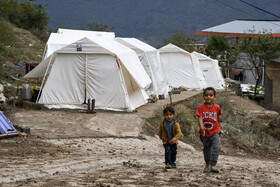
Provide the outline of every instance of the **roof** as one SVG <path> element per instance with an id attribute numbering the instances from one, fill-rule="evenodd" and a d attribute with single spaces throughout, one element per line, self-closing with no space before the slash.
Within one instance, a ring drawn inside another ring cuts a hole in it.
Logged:
<path id="1" fill-rule="evenodd" d="M 28 78 L 34 78 L 43 77 L 46 71 L 48 71 L 49 62 L 54 60 L 55 56 L 60 53 L 67 54 L 108 54 L 113 56 L 117 56 L 125 67 L 141 88 L 145 88 L 151 81 L 135 52 L 131 49 L 115 41 L 115 40 L 99 36 L 84 37 L 56 51 L 51 55 L 45 59 L 34 69 L 23 77 Z M 77 44 L 82 45 L 82 50 L 80 51 L 77 50 Z M 65 34 L 61 35 L 62 36 Z"/>
<path id="2" fill-rule="evenodd" d="M 272 61 L 275 62 L 280 63 L 280 56 L 276 58 L 273 58 Z"/>
<path id="3" fill-rule="evenodd" d="M 141 53 L 148 51 L 156 51 L 157 49 L 144 42 L 142 42 L 142 41 L 135 38 L 122 38 L 119 37 L 115 38 L 116 41 L 138 52 L 142 52 Z"/>
<path id="4" fill-rule="evenodd" d="M 113 40 L 115 35 L 111 32 L 107 32 L 87 31 L 73 30 L 65 29 L 60 29 L 59 28 L 58 33 L 51 33 L 47 42 L 47 50 L 45 55 L 45 59 L 46 58 L 52 54 L 54 52 L 62 48 L 63 47 L 83 38 L 84 37 L 104 37 L 108 39 L 112 39 Z"/>
<path id="5" fill-rule="evenodd" d="M 115 37 L 115 33 L 113 32 L 97 31 L 92 31 L 82 30 L 66 29 L 59 28 L 57 31 L 57 33 L 62 34 L 69 33 L 73 35 L 77 35 L 90 36 L 101 36 L 113 39 Z"/>
<path id="6" fill-rule="evenodd" d="M 241 37 L 247 36 L 252 37 L 256 36 L 263 33 L 266 34 L 272 34 L 273 37 L 280 37 L 280 20 L 244 20 L 238 19 L 240 20 L 235 20 L 230 22 L 219 25 L 205 29 L 201 31 L 197 31 L 196 34 L 204 35 L 208 35 L 221 34 L 226 36 Z"/>
<path id="7" fill-rule="evenodd" d="M 172 53 L 170 52 L 177 53 L 175 52 L 179 53 L 177 52 L 188 54 L 186 55 L 190 55 L 192 54 L 179 47 L 177 47 L 177 46 L 170 43 L 168 44 L 167 45 L 160 48 L 159 51 L 161 53 Z"/>
<path id="8" fill-rule="evenodd" d="M 209 57 L 201 53 L 199 53 L 195 51 L 191 53 L 194 54 L 200 59 L 198 60 L 203 60 L 201 61 L 206 60 L 215 60 L 213 59 L 212 59 Z"/>

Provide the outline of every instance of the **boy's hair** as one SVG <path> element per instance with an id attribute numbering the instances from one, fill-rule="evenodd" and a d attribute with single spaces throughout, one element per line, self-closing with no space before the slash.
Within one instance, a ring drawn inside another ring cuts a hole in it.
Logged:
<path id="1" fill-rule="evenodd" d="M 174 116 L 175 112 L 174 108 L 170 106 L 166 106 L 163 111 L 164 116 L 167 112 L 168 112 L 172 113 Z"/>
<path id="2" fill-rule="evenodd" d="M 203 94 L 204 96 L 205 94 L 205 92 L 208 91 L 213 91 L 215 97 L 216 95 L 216 90 L 212 87 L 208 87 L 204 89 Z"/>

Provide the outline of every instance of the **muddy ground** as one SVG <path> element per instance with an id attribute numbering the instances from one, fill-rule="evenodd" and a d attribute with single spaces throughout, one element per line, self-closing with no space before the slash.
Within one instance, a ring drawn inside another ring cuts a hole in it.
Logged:
<path id="1" fill-rule="evenodd" d="M 156 103 L 149 103 L 137 109 L 136 113 L 127 113 L 100 111 L 94 114 L 80 113 L 76 110 L 38 110 L 22 108 L 13 108 L 5 112 L 6 116 L 11 120 L 14 125 L 31 127 L 31 135 L 0 140 L 0 186 L 44 186 L 48 187 L 53 186 L 280 186 L 280 159 L 260 158 L 249 157 L 245 155 L 237 156 L 221 155 L 219 159 L 218 167 L 222 173 L 217 174 L 211 173 L 207 174 L 203 173 L 204 162 L 201 150 L 195 149 L 190 145 L 180 142 L 178 148 L 177 169 L 165 170 L 164 165 L 164 149 L 157 135 L 152 135 L 145 133 L 147 127 L 143 118 L 151 117 L 156 110 L 169 102 L 169 97 Z M 173 103 L 199 93 L 195 91 L 187 91 L 172 96 Z M 247 100 L 242 101 L 243 105 Z"/>

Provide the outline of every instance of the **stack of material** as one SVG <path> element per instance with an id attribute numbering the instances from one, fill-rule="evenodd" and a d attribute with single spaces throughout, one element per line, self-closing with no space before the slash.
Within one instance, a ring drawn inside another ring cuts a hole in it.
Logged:
<path id="1" fill-rule="evenodd" d="M 5 97 L 3 92 L 4 90 L 4 88 L 2 84 L 0 84 L 0 110 L 3 110 L 5 106 L 6 101 L 6 97 Z"/>

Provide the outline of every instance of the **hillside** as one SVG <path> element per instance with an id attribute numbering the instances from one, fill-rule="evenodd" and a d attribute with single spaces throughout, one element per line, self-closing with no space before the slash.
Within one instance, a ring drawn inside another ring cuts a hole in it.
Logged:
<path id="1" fill-rule="evenodd" d="M 48 16 L 50 17 L 49 26 L 56 28 L 60 26 L 71 28 L 79 29 L 81 24 L 84 26 L 88 23 L 98 22 L 115 28 L 116 35 L 123 37 L 136 37 L 147 42 L 156 47 L 163 43 L 163 38 L 169 35 L 175 30 L 186 31 L 188 35 L 193 35 L 195 31 L 200 30 L 237 19 L 277 19 L 276 17 L 251 7 L 237 0 L 187 0 L 163 0 L 165 1 L 156 0 L 152 1 L 148 0 L 123 0 L 119 1 L 113 0 L 106 0 L 102 1 L 92 0 L 62 0 L 58 1 L 48 0 L 37 0 L 36 3 L 40 3 L 47 6 Z M 246 1 L 275 14 L 279 13 L 280 3 L 278 0 L 248 0 Z"/>
<path id="2" fill-rule="evenodd" d="M 0 47 L 0 83 L 5 86 L 4 93 L 5 97 L 15 96 L 18 91 L 16 88 L 16 84 L 21 86 L 24 82 L 16 78 L 22 78 L 26 73 L 26 68 L 24 63 L 38 63 L 41 61 L 44 50 L 45 43 L 40 40 L 30 32 L 26 30 L 17 27 L 9 22 L 4 20 L 0 20 L 0 27 L 5 29 L 1 30 Z"/>
<path id="3" fill-rule="evenodd" d="M 38 63 L 41 61 L 45 43 L 44 42 L 40 40 L 30 32 L 26 30 L 19 28 L 15 26 L 9 22 L 5 21 L 2 21 L 3 27 L 5 27 L 10 34 L 10 36 L 9 40 L 5 43 L 6 53 L 7 57 L 12 61 L 24 62 L 33 63 Z"/>

